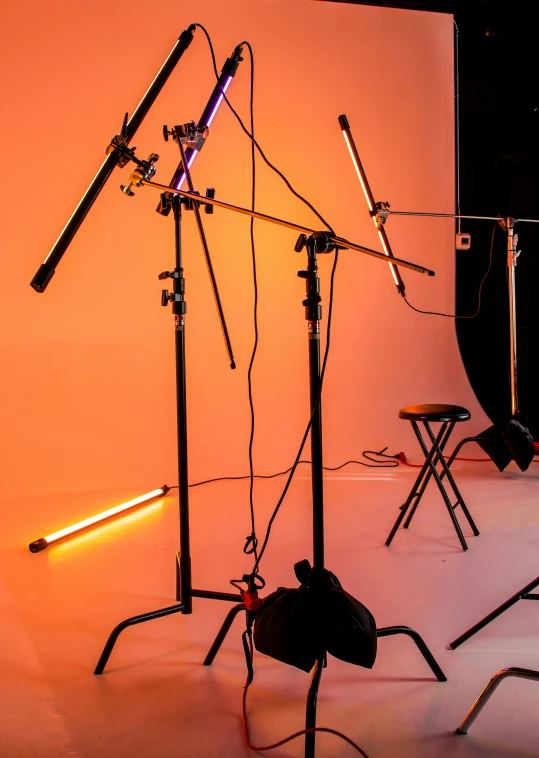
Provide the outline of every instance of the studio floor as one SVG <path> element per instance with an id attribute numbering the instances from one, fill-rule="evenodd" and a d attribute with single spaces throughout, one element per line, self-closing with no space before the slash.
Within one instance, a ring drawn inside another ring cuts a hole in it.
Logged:
<path id="1" fill-rule="evenodd" d="M 127 629 L 120 637 L 104 675 L 94 677 L 93 670 L 109 632 L 122 618 L 174 604 L 174 568 L 178 534 L 175 492 L 129 516 L 33 555 L 26 544 L 47 532 L 140 493 L 111 491 L 74 493 L 36 498 L 20 496 L 3 504 L 7 518 L 1 529 L 1 626 L 0 755 L 4 758 L 117 758 L 240 757 L 252 754 L 242 741 L 241 704 L 246 671 L 240 638 L 243 624 L 238 618 L 211 668 L 201 664 L 230 604 L 196 599 L 192 616 L 175 615 Z M 381 638 L 374 668 L 367 671 L 330 658 L 319 689 L 318 724 L 344 732 L 374 758 L 498 758 L 539 755 L 539 683 L 512 678 L 503 682 L 466 736 L 456 736 L 455 729 L 488 679 L 501 668 L 511 666 L 539 669 L 539 606 L 522 601 L 453 652 L 447 644 L 539 574 L 539 465 L 533 462 L 526 474 L 513 467 L 500 474 L 492 464 L 455 463 L 455 477 L 482 534 L 476 538 L 465 528 L 470 550 L 463 553 L 436 488 L 429 488 L 409 531 L 399 531 L 390 549 L 383 544 L 417 472 L 410 468 L 375 470 L 351 466 L 326 478 L 326 563 L 346 588 L 372 610 L 378 626 L 410 625 L 422 635 L 449 679 L 439 684 L 408 637 Z M 248 483 L 226 481 L 191 489 L 193 582 L 196 588 L 230 591 L 229 580 L 250 569 L 242 550 L 248 531 Z M 255 653 L 255 677 L 248 703 L 252 741 L 268 745 L 303 727 L 309 675 Z M 268 592 L 280 585 L 294 587 L 293 562 L 311 556 L 308 471 L 302 468 L 278 517 L 262 569 Z M 261 532 L 284 481 L 280 479 L 257 482 L 256 491 Z M 333 735 L 317 735 L 318 758 L 358 755 L 352 748 Z M 304 755 L 302 737 L 268 754 L 284 758 Z M 50 509 L 56 523 L 46 520 Z"/>

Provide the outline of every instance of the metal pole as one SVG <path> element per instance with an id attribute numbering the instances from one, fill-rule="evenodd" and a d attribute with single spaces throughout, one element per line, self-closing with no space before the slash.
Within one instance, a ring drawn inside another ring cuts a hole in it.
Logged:
<path id="1" fill-rule="evenodd" d="M 507 254 L 509 301 L 510 333 L 510 355 L 511 377 L 511 412 L 514 417 L 518 408 L 517 381 L 517 342 L 516 319 L 516 300 L 515 277 L 515 270 L 519 253 L 516 249 L 519 236 L 515 234 L 514 227 L 515 220 L 508 216 L 505 221 L 507 236 Z"/>

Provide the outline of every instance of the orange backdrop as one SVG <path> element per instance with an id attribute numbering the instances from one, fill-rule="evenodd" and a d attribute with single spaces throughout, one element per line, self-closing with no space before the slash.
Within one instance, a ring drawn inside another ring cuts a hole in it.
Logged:
<path id="1" fill-rule="evenodd" d="M 214 41 L 219 67 L 242 39 L 250 40 L 256 55 L 255 111 L 257 137 L 267 154 L 343 236 L 380 249 L 336 117 L 346 112 L 376 198 L 390 201 L 394 209 L 452 212 L 454 194 L 452 17 L 444 15 L 299 0 L 209 0 L 197 6 L 165 0 L 158 3 L 95 0 L 90 4 L 33 1 L 4 6 L 3 70 L 6 74 L 2 128 L 3 164 L 3 250 L 0 275 L 2 422 L 0 459 L 3 493 L 55 493 L 114 487 L 131 493 L 176 481 L 172 314 L 159 306 L 161 285 L 156 274 L 173 266 L 173 222 L 155 213 L 159 195 L 147 187 L 129 199 L 118 190 L 129 169 L 116 170 L 78 233 L 45 294 L 37 295 L 28 285 L 101 163 L 108 141 L 119 130 L 125 110 L 132 112 L 182 30 L 195 21 L 206 25 Z M 344 251 L 337 271 L 332 345 L 324 397 L 325 459 L 330 466 L 355 457 L 365 448 L 416 451 L 409 427 L 395 417 L 402 404 L 444 401 L 468 405 L 475 417 L 466 434 L 488 425 L 469 387 L 460 359 L 452 320 L 413 314 L 397 294 L 387 266 L 355 252 Z M 239 369 L 229 369 L 193 217 L 185 214 L 184 240 L 188 311 L 187 334 L 190 479 L 246 473 L 249 424 L 246 373 L 253 338 L 252 315 L 253 294 L 247 218 L 218 210 L 204 220 Z M 308 417 L 307 341 L 303 307 L 304 283 L 296 274 L 306 261 L 293 251 L 296 233 L 256 221 L 260 303 L 260 350 L 254 374 L 257 415 L 255 458 L 258 472 L 270 473 L 290 466 Z M 200 30 L 134 140 L 139 156 L 160 152 L 157 180 L 167 184 L 178 161 L 177 146 L 163 143 L 160 127 L 198 118 L 214 84 L 208 46 Z M 418 308 L 454 309 L 454 240 L 452 222 L 393 217 L 387 227 L 395 254 L 437 270 L 435 279 L 403 270 L 409 298 Z M 193 171 L 197 188 L 216 187 L 217 197 L 246 206 L 250 199 L 250 145 L 226 107 L 221 108 Z M 261 161 L 257 165 L 257 208 L 311 226 L 320 225 Z M 229 91 L 232 102 L 248 118 L 249 64 L 246 56 Z M 325 330 L 331 257 L 321 260 Z M 42 528 L 56 526 L 49 512 Z"/>

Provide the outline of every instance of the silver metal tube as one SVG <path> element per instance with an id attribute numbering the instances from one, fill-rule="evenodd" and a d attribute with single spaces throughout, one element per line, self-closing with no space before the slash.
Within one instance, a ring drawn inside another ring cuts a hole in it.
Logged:
<path id="1" fill-rule="evenodd" d="M 315 233 L 316 230 L 275 217 L 218 200 L 179 189 L 172 188 L 168 186 L 145 180 L 141 180 L 139 185 L 152 187 L 161 191 L 193 199 L 205 205 L 212 205 L 276 224 L 302 232 L 309 235 Z M 355 250 L 387 262 L 387 255 L 370 249 L 328 232 L 328 238 L 343 248 Z M 400 258 L 394 257 L 392 262 L 417 272 L 431 276 L 435 275 L 435 271 Z"/>
<path id="2" fill-rule="evenodd" d="M 503 679 L 510 677 L 539 680 L 539 671 L 532 670 L 515 667 L 508 667 L 497 672 L 488 682 L 457 729 L 457 733 L 462 734 L 466 734 L 469 728 L 485 706 L 495 690 Z"/>
<path id="3" fill-rule="evenodd" d="M 388 216 L 395 215 L 420 216 L 442 218 L 464 219 L 497 221 L 499 222 L 505 220 L 499 216 L 494 217 L 486 216 L 464 215 L 460 214 L 420 212 L 394 211 L 388 208 L 389 209 L 384 209 Z M 513 222 L 532 223 L 539 223 L 539 219 L 520 219 L 514 218 Z"/>
<path id="4" fill-rule="evenodd" d="M 516 307 L 515 270 L 517 263 L 518 253 L 516 249 L 518 238 L 514 230 L 514 220 L 509 216 L 506 220 L 507 244 L 507 254 L 509 301 L 510 337 L 510 364 L 511 386 L 511 411 L 513 416 L 516 413 L 518 406 L 517 371 L 517 340 Z"/>

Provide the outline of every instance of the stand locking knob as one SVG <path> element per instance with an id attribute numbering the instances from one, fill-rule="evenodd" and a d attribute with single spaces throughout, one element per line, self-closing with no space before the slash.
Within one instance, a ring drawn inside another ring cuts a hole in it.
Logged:
<path id="1" fill-rule="evenodd" d="M 168 290 L 164 289 L 161 294 L 161 305 L 165 307 L 169 305 L 168 304 L 171 298 L 170 299 L 170 294 Z"/>
<path id="2" fill-rule="evenodd" d="M 206 203 L 204 207 L 204 212 L 207 214 L 213 214 L 214 212 L 214 206 L 210 204 Z M 207 188 L 206 193 L 206 197 L 210 199 L 214 199 L 215 197 L 215 188 Z"/>

